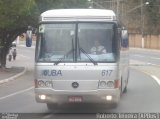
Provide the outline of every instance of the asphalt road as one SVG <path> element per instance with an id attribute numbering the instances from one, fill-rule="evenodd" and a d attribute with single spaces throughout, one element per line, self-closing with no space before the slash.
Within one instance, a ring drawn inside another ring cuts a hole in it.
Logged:
<path id="1" fill-rule="evenodd" d="M 61 106 L 61 108 L 57 110 L 57 114 L 50 113 L 47 108 L 45 104 L 36 103 L 35 99 L 34 98 L 34 81 L 33 83 L 34 75 L 34 71 L 33 73 L 34 65 L 34 48 L 32 48 L 18 47 L 18 53 L 17 60 L 8 64 L 8 66 L 14 65 L 19 66 L 25 66 L 29 69 L 28 70 L 25 75 L 18 78 L 17 80 L 0 85 L 0 112 L 21 113 L 34 113 L 35 116 L 39 118 L 38 116 L 45 119 L 53 118 L 54 119 L 83 119 L 87 118 L 88 119 L 92 119 L 96 118 L 96 114 L 99 113 L 107 113 L 126 112 L 130 113 L 145 112 L 160 112 L 160 86 L 157 82 L 147 75 L 142 72 L 131 67 L 130 70 L 130 75 L 128 87 L 128 92 L 122 96 L 121 100 L 117 108 L 113 109 L 109 109 L 104 105 L 75 105 L 69 106 L 71 105 L 65 105 Z M 130 54 L 130 58 L 133 59 L 152 63 L 153 64 L 160 64 L 159 60 L 157 60 L 150 57 L 158 58 L 160 57 L 159 52 L 149 53 L 145 51 L 134 50 L 134 51 L 131 50 Z M 145 57 L 138 57 L 137 57 L 137 55 L 143 56 Z M 28 116 L 33 114 L 26 114 Z M 146 57 L 149 57 L 148 60 Z"/>
<path id="2" fill-rule="evenodd" d="M 144 50 L 138 49 L 130 48 L 130 59 L 135 60 L 142 61 L 146 63 L 156 65 L 160 65 L 160 51 L 150 50 Z"/>

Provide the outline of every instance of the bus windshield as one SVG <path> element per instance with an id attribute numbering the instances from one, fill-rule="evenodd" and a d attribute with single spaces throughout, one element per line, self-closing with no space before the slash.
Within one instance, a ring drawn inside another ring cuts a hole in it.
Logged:
<path id="1" fill-rule="evenodd" d="M 116 45 L 117 43 L 115 35 L 115 24 L 113 23 L 99 23 L 95 22 L 97 23 L 75 23 L 69 24 L 65 23 L 57 24 L 41 24 L 39 28 L 38 50 L 39 52 L 38 61 L 43 62 L 53 62 L 57 64 L 61 62 L 91 62 L 95 64 L 98 62 L 115 62 L 116 58 Z"/>
<path id="2" fill-rule="evenodd" d="M 42 24 L 39 28 L 39 43 L 40 49 L 39 47 L 40 52 L 39 57 L 39 61 L 48 62 L 66 61 L 71 61 L 73 62 L 74 44 L 75 39 L 74 35 L 75 29 L 75 25 L 73 24 Z"/>
<path id="3" fill-rule="evenodd" d="M 78 40 L 79 54 L 78 61 L 89 61 L 89 59 L 86 54 L 88 54 L 88 55 L 93 61 L 98 62 L 111 62 L 115 61 L 115 51 L 113 46 L 112 48 L 113 44 L 116 45 L 114 42 L 115 42 L 115 35 L 114 24 L 112 23 L 79 23 L 78 26 Z"/>

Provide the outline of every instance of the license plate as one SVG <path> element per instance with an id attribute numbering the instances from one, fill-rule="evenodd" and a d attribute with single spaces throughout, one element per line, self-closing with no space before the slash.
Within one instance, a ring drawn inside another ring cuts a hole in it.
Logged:
<path id="1" fill-rule="evenodd" d="M 82 97 L 80 96 L 69 96 L 68 98 L 69 102 L 82 102 Z"/>

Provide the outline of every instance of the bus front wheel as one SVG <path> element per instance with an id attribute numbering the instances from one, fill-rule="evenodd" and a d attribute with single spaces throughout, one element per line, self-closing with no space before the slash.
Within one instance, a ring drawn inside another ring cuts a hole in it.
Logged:
<path id="1" fill-rule="evenodd" d="M 48 110 L 53 111 L 54 111 L 58 108 L 58 104 L 54 103 L 47 103 L 47 106 Z"/>
<path id="2" fill-rule="evenodd" d="M 127 87 L 126 85 L 123 91 L 123 93 L 127 93 Z"/>
<path id="3" fill-rule="evenodd" d="M 123 91 L 123 93 L 127 93 L 127 88 L 129 77 L 129 75 L 130 73 L 128 69 L 128 73 L 126 83 L 125 87 Z"/>

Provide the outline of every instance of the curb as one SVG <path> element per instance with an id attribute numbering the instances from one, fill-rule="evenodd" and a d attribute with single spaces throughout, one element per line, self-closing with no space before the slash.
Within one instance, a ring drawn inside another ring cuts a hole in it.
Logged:
<path id="1" fill-rule="evenodd" d="M 142 50 L 140 51 L 144 50 L 142 51 L 148 51 L 160 53 L 160 49 L 153 49 L 141 48 L 130 47 L 129 50 Z"/>
<path id="2" fill-rule="evenodd" d="M 158 64 L 154 64 L 140 61 L 134 60 L 130 60 L 129 66 L 149 66 L 160 67 L 160 65 Z"/>
<path id="3" fill-rule="evenodd" d="M 21 76 L 25 74 L 27 70 L 26 67 L 25 67 L 23 71 L 11 77 L 6 79 L 2 79 L 0 82 L 0 84 L 6 83 L 10 81 L 12 81 Z"/>
<path id="4" fill-rule="evenodd" d="M 19 45 L 16 47 L 26 47 L 25 45 Z M 29 48 L 35 49 L 35 45 L 30 46 L 32 47 L 28 47 Z"/>
<path id="5" fill-rule="evenodd" d="M 133 65 L 133 67 L 136 66 L 149 66 L 160 67 L 160 65 L 147 63 L 145 64 L 141 64 L 131 63 L 128 65 L 132 67 Z"/>

